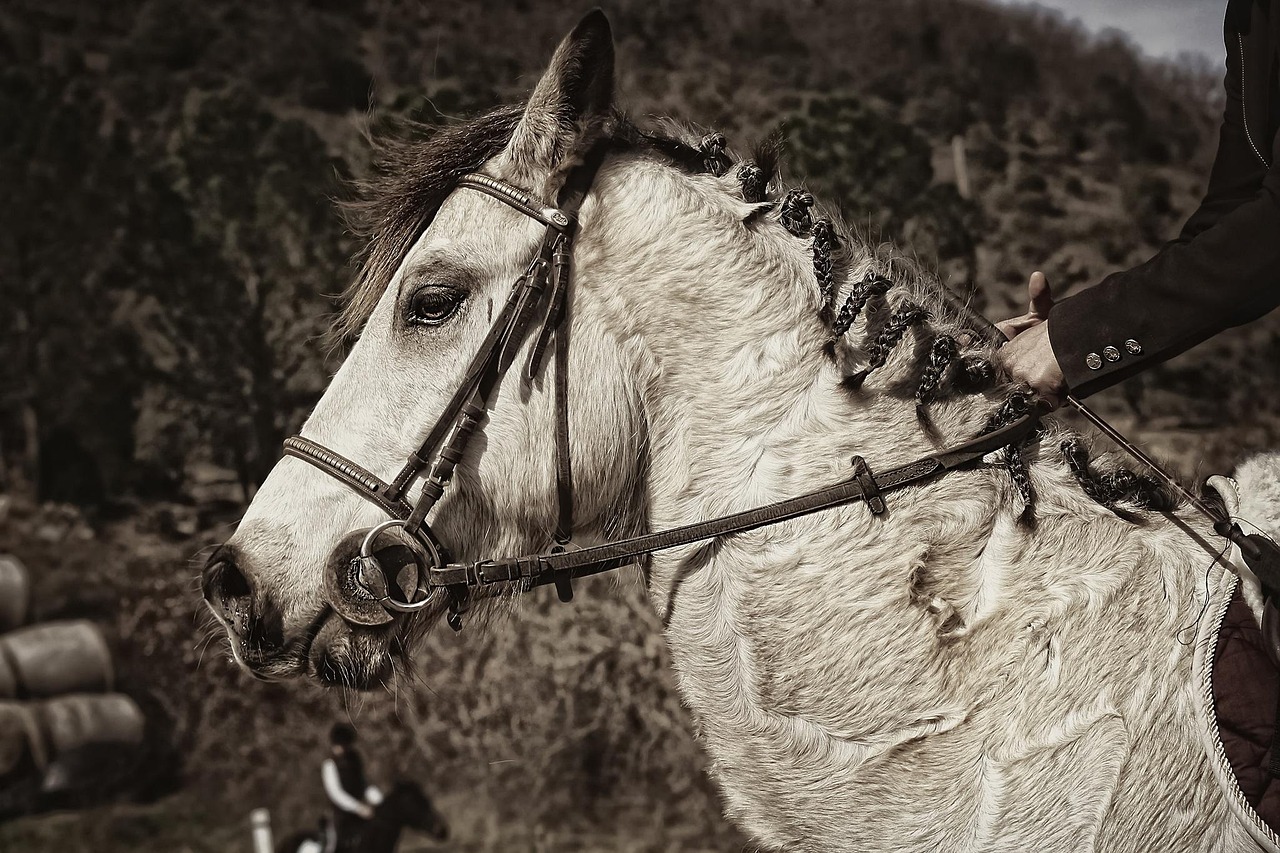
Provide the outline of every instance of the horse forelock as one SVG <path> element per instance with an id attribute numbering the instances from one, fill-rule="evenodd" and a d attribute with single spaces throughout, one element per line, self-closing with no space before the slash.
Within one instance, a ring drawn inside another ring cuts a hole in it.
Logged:
<path id="1" fill-rule="evenodd" d="M 344 343 L 358 334 L 404 259 L 433 218 L 461 175 L 476 169 L 505 148 L 521 117 L 522 106 L 503 106 L 461 124 L 438 130 L 407 122 L 395 133 L 370 139 L 377 159 L 373 175 L 354 184 L 354 197 L 342 206 L 351 231 L 367 241 L 359 256 L 359 270 L 343 298 L 343 306 L 331 332 L 334 344 Z"/>

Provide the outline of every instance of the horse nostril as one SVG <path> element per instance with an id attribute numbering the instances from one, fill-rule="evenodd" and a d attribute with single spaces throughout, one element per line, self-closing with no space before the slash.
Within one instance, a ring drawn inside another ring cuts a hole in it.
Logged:
<path id="1" fill-rule="evenodd" d="M 252 590 L 245 575 L 232 560 L 224 558 L 208 564 L 202 574 L 202 589 L 205 600 L 223 617 L 230 629 L 241 638 L 247 637 L 250 631 L 252 616 Z"/>
<path id="2" fill-rule="evenodd" d="M 229 631 L 242 641 L 248 651 L 263 653 L 276 652 L 284 646 L 282 613 L 264 595 L 255 600 L 254 591 L 246 575 L 224 550 L 207 565 L 202 574 L 202 590 L 205 599 L 223 619 Z"/>

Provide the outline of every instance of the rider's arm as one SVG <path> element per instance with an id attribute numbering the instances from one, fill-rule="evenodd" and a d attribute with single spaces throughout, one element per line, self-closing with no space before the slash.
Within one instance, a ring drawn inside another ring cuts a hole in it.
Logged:
<path id="1" fill-rule="evenodd" d="M 1226 102 L 1218 152 L 1206 198 L 1178 238 L 1141 266 L 1111 275 L 1096 286 L 1056 303 L 1047 326 L 1048 339 L 1070 391 L 1080 398 L 1111 385 L 1183 351 L 1222 330 L 1255 319 L 1280 305 L 1280 164 L 1276 163 L 1280 137 L 1263 136 L 1268 123 L 1267 99 L 1250 97 L 1246 111 L 1245 72 L 1265 88 L 1270 68 L 1263 24 L 1253 22 L 1254 37 L 1246 40 L 1234 30 L 1230 17 L 1226 30 L 1227 63 Z"/>
<path id="2" fill-rule="evenodd" d="M 365 818 L 369 817 L 371 810 L 369 805 L 359 800 L 346 791 L 342 785 L 336 763 L 331 759 L 326 759 L 322 764 L 321 771 L 325 792 L 334 806 L 346 812 L 358 815 Z"/>

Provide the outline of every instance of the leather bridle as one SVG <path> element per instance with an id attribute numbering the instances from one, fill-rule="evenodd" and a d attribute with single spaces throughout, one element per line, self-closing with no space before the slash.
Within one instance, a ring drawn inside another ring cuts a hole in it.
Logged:
<path id="1" fill-rule="evenodd" d="M 473 589 L 515 582 L 522 591 L 552 582 L 564 602 L 572 597 L 571 580 L 623 566 L 653 552 L 743 532 L 862 500 L 876 516 L 886 512 L 882 494 L 980 461 L 986 454 L 1027 439 L 1037 427 L 1038 413 L 1033 411 L 964 444 L 875 475 L 862 457 L 854 456 L 851 477 L 798 497 L 696 523 L 585 548 L 572 546 L 573 492 L 568 419 L 568 293 L 577 214 L 608 148 L 599 142 L 569 174 L 554 207 L 542 205 L 531 194 L 492 177 L 474 173 L 461 176 L 455 188 L 483 192 L 542 224 L 546 229 L 536 256 L 515 284 L 437 422 L 394 479 L 388 483 L 342 455 L 300 435 L 287 439 L 283 452 L 318 467 L 382 509 L 391 518 L 364 533 L 357 556 L 349 563 L 350 589 L 362 591 L 387 609 L 406 613 L 426 608 L 440 589 L 448 594 L 450 626 L 457 630 Z M 485 417 L 494 392 L 511 367 L 539 310 L 546 311 L 523 374 L 526 382 L 538 376 L 548 347 L 554 343 L 556 478 L 559 512 L 553 547 L 544 554 L 454 563 L 425 520 L 444 492 L 473 434 Z M 420 571 L 404 602 L 391 595 L 393 586 L 374 552 L 380 535 L 400 527 L 416 546 L 414 558 Z M 424 481 L 416 503 L 409 503 L 408 492 L 420 478 Z M 363 621 L 335 601 L 334 608 L 351 621 Z"/>

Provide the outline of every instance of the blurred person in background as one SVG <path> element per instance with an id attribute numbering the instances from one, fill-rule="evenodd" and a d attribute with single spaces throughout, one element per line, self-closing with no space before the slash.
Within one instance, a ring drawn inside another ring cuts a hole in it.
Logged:
<path id="1" fill-rule="evenodd" d="M 321 772 L 324 789 L 334 810 L 333 830 L 344 849 L 359 849 L 358 841 L 366 824 L 374 817 L 375 809 L 383 800 L 383 793 L 367 781 L 362 758 L 355 746 L 357 737 L 355 729 L 347 723 L 336 723 L 330 731 L 330 756 L 322 763 Z"/>
<path id="2" fill-rule="evenodd" d="M 1280 154 L 1280 5 L 1272 10 L 1270 0 L 1230 0 L 1225 16 L 1226 101 L 1218 148 L 1204 199 L 1176 238 L 1144 264 L 1110 275 L 1098 284 L 1054 304 L 1045 274 L 1035 271 L 1029 279 L 1029 312 L 997 324 L 1009 339 L 1000 356 L 1009 373 L 1054 407 L 1068 394 L 1083 398 L 1179 354 L 1223 330 L 1255 320 L 1280 305 L 1280 173 L 1275 165 Z"/>

